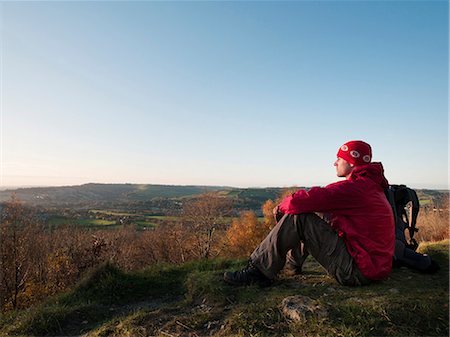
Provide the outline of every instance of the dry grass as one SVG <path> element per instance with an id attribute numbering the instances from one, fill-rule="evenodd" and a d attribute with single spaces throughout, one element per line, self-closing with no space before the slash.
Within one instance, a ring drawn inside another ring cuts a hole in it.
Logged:
<path id="1" fill-rule="evenodd" d="M 417 222 L 417 228 L 420 230 L 416 233 L 415 237 L 418 242 L 432 242 L 444 240 L 449 238 L 449 209 L 425 209 L 420 211 Z"/>

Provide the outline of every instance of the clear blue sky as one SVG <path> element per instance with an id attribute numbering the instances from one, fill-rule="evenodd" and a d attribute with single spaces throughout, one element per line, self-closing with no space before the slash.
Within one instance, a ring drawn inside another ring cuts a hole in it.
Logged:
<path id="1" fill-rule="evenodd" d="M 448 188 L 449 7 L 446 1 L 290 1 L 284 2 L 0 2 L 1 57 L 1 185 L 70 185 L 92 182 L 186 184 L 242 186 L 302 186 L 323 185 L 337 180 L 333 165 L 339 145 L 350 139 L 364 139 L 372 145 L 375 161 L 382 161 L 390 183 L 405 183 L 417 188 Z"/>

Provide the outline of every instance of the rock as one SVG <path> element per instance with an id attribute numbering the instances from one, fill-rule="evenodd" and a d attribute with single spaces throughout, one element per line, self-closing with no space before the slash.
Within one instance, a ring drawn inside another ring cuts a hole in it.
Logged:
<path id="1" fill-rule="evenodd" d="M 309 318 L 314 317 L 320 320 L 325 319 L 328 315 L 327 310 L 321 307 L 318 302 L 308 297 L 304 296 L 289 296 L 291 297 L 284 298 L 282 302 L 282 311 L 285 317 L 297 322 L 301 323 L 305 323 Z"/>
<path id="2" fill-rule="evenodd" d="M 390 290 L 389 288 L 389 292 L 392 294 L 398 294 L 399 292 L 399 290 L 395 288 L 391 288 Z"/>

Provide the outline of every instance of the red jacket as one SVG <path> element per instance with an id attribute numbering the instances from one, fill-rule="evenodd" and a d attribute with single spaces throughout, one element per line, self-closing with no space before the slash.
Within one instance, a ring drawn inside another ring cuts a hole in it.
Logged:
<path id="1" fill-rule="evenodd" d="M 391 207 L 384 193 L 384 189 L 389 186 L 384 174 L 382 163 L 371 163 L 366 165 L 356 166 L 349 177 L 345 180 L 331 184 L 323 188 L 319 187 L 313 187 L 309 191 L 300 190 L 285 198 L 280 205 L 280 210 L 284 213 L 293 214 L 317 212 L 331 213 L 331 226 L 336 229 L 346 244 L 348 251 L 365 277 L 372 280 L 380 280 L 386 278 L 391 272 L 395 241 L 394 232 L 394 221 Z"/>

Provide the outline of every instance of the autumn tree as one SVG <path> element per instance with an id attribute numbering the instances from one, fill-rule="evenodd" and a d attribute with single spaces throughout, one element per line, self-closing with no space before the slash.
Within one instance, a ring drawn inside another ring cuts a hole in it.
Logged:
<path id="1" fill-rule="evenodd" d="M 273 209 L 278 205 L 273 200 L 269 199 L 264 203 L 262 207 L 261 207 L 264 218 L 265 225 L 268 229 L 272 229 L 276 224 L 275 217 L 274 219 L 273 213 Z"/>
<path id="2" fill-rule="evenodd" d="M 283 201 L 283 199 L 290 195 L 298 190 L 296 187 L 291 187 L 293 188 L 288 188 L 283 190 L 278 198 L 274 201 L 270 199 L 265 202 L 262 207 L 262 211 L 266 225 L 266 227 L 272 229 L 276 224 L 273 213 L 273 209 Z"/>
<path id="3" fill-rule="evenodd" d="M 270 230 L 266 225 L 266 221 L 259 221 L 256 215 L 253 211 L 243 211 L 239 218 L 233 219 L 232 223 L 225 236 L 226 241 L 225 243 L 227 248 L 225 252 L 225 255 L 233 257 L 240 257 L 249 256 L 259 243 L 263 240 Z"/>
<path id="4" fill-rule="evenodd" d="M 224 244 L 226 253 L 224 255 L 236 257 L 241 257 L 250 255 L 252 252 L 269 233 L 276 224 L 273 213 L 273 209 L 287 196 L 295 191 L 295 187 L 290 189 L 287 189 L 274 201 L 270 199 L 263 204 L 261 208 L 264 219 L 258 219 L 255 213 L 251 211 L 242 212 L 239 218 L 233 219 L 231 226 L 228 229 L 225 236 Z"/>
<path id="5" fill-rule="evenodd" d="M 216 193 L 205 193 L 189 201 L 184 204 L 181 216 L 183 228 L 185 235 L 185 242 L 190 244 L 190 249 L 196 257 L 208 259 L 212 257 L 213 253 L 213 245 L 215 238 L 215 234 L 216 230 L 224 225 L 225 217 L 229 215 L 231 211 L 231 203 L 230 199 L 219 195 Z"/>

